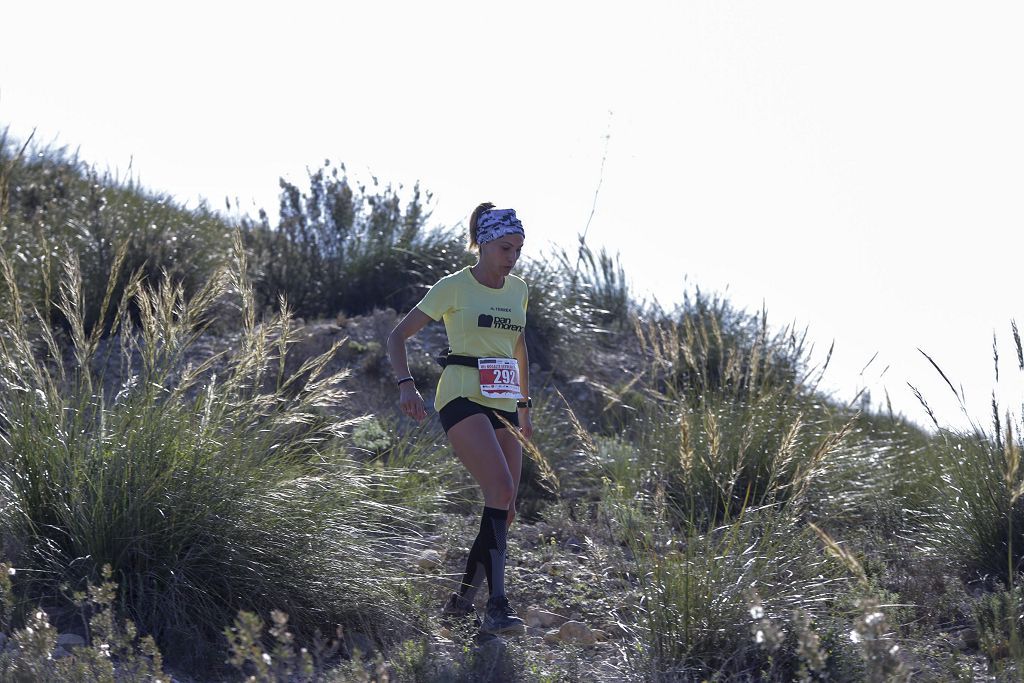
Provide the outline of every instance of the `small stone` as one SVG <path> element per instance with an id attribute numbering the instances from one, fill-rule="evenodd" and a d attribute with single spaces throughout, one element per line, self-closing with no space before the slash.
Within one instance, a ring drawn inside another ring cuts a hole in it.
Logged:
<path id="1" fill-rule="evenodd" d="M 416 564 L 419 568 L 419 569 L 427 571 L 436 569 L 441 566 L 442 559 L 440 553 L 437 551 L 432 549 L 428 549 L 421 552 L 416 559 Z"/>
<path id="2" fill-rule="evenodd" d="M 51 655 L 52 659 L 61 659 L 69 656 L 69 652 L 63 648 L 58 646 L 53 651 Z"/>
<path id="3" fill-rule="evenodd" d="M 553 626 L 559 626 L 568 620 L 566 617 L 549 611 L 534 607 L 531 607 L 526 611 L 525 618 L 527 625 L 549 628 Z"/>
<path id="4" fill-rule="evenodd" d="M 65 649 L 70 649 L 76 647 L 84 647 L 86 644 L 83 637 L 72 633 L 65 633 L 59 635 L 56 640 L 56 645 Z"/>
<path id="5" fill-rule="evenodd" d="M 549 630 L 544 636 L 544 641 L 549 644 L 557 644 L 561 641 L 560 630 Z"/>
<path id="6" fill-rule="evenodd" d="M 558 631 L 559 638 L 562 642 L 578 644 L 587 646 L 595 644 L 597 639 L 593 631 L 585 624 L 579 621 L 568 621 L 562 625 Z"/>
<path id="7" fill-rule="evenodd" d="M 978 632 L 972 628 L 965 628 L 960 633 L 960 640 L 962 644 L 961 649 L 976 649 L 979 645 L 979 641 Z"/>
<path id="8" fill-rule="evenodd" d="M 451 630 L 445 626 L 441 626 L 438 632 L 439 636 L 444 639 L 451 640 L 452 636 Z"/>
<path id="9" fill-rule="evenodd" d="M 593 632 L 598 642 L 606 642 L 610 638 L 610 634 L 602 630 L 598 629 L 594 629 Z"/>

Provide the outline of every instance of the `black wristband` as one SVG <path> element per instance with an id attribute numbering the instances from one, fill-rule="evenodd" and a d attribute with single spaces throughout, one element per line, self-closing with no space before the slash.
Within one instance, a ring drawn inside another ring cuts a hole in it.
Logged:
<path id="1" fill-rule="evenodd" d="M 412 376 L 408 376 L 397 381 L 397 385 L 399 385 L 399 386 L 404 383 L 410 381 L 414 382 L 414 378 Z"/>
<path id="2" fill-rule="evenodd" d="M 517 401 L 517 408 L 532 408 L 532 398 L 528 398 L 524 400 Z"/>

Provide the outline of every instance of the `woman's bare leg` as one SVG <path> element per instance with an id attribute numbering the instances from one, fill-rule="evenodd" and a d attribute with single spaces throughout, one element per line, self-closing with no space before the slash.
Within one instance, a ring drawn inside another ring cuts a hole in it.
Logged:
<path id="1" fill-rule="evenodd" d="M 510 470 L 509 461 L 488 418 L 481 414 L 474 414 L 462 420 L 448 430 L 448 437 L 456 455 L 481 487 L 486 507 L 508 510 L 510 505 L 514 501 L 519 477 L 518 466 L 513 474 Z"/>
<path id="2" fill-rule="evenodd" d="M 513 496 L 509 506 L 508 522 L 510 526 L 517 512 L 515 504 L 520 483 L 523 455 L 521 442 L 507 428 L 494 431 L 501 449 L 508 469 L 513 481 Z"/>

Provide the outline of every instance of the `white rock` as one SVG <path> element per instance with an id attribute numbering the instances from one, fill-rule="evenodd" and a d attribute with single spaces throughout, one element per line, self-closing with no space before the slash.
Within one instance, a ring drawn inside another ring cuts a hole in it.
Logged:
<path id="1" fill-rule="evenodd" d="M 558 631 L 559 638 L 562 642 L 578 644 L 587 646 L 595 644 L 597 639 L 593 631 L 585 624 L 579 621 L 567 621 L 562 625 Z"/>
<path id="2" fill-rule="evenodd" d="M 422 570 L 431 570 L 439 568 L 441 566 L 442 560 L 440 553 L 438 551 L 431 549 L 427 549 L 420 553 L 416 559 L 416 565 Z"/>

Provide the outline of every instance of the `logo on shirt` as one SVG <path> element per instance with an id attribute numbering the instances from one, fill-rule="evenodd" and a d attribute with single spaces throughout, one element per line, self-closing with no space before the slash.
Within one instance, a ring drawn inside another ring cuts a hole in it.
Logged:
<path id="1" fill-rule="evenodd" d="M 492 316 L 488 314 L 481 314 L 478 318 L 478 327 L 498 329 L 520 332 L 523 330 L 523 326 L 514 324 L 511 318 Z"/>

